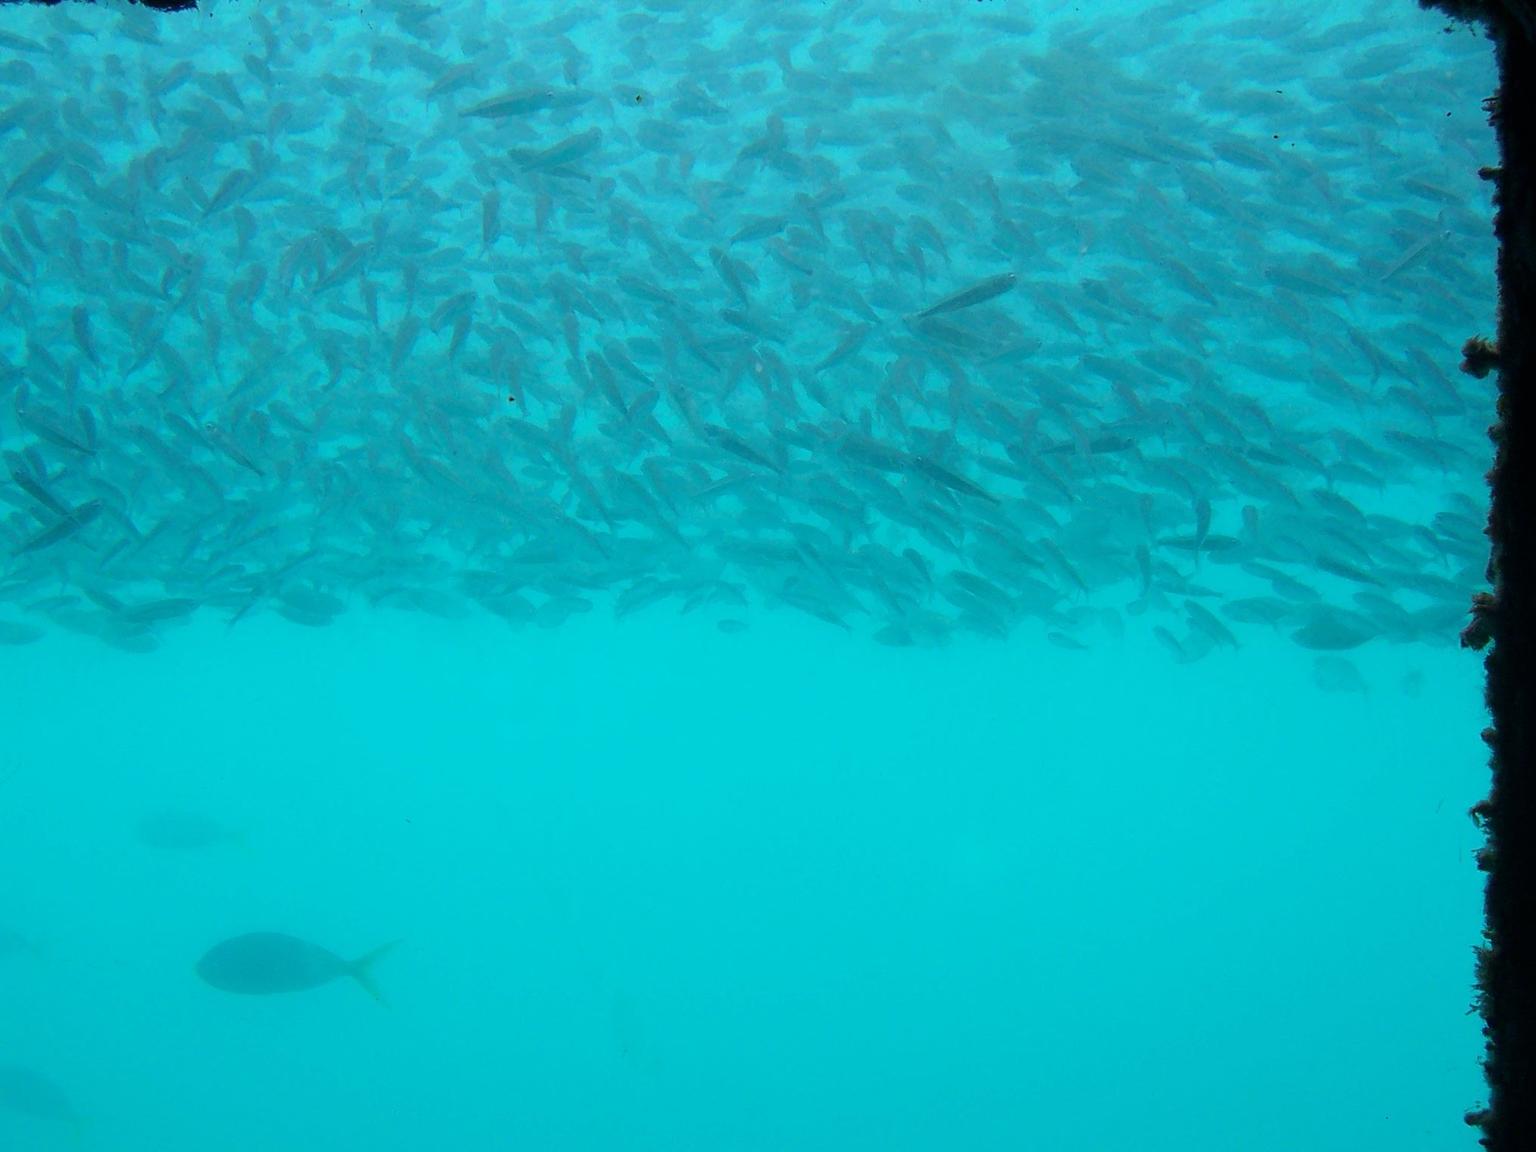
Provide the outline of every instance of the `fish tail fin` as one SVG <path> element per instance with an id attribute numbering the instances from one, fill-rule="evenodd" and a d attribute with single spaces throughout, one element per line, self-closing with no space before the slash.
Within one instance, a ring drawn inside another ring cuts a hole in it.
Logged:
<path id="1" fill-rule="evenodd" d="M 380 946 L 351 962 L 347 966 L 348 974 L 374 999 L 381 1004 L 387 1006 L 388 1002 L 382 993 L 371 972 L 372 965 L 395 948 L 401 941 L 395 940 Z"/>

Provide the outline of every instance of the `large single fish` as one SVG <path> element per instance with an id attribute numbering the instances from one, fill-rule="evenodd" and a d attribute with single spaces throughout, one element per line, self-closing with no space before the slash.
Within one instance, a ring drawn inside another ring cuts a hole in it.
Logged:
<path id="1" fill-rule="evenodd" d="M 371 996 L 383 1004 L 384 999 L 371 974 L 371 966 L 398 943 L 388 943 L 351 962 L 318 945 L 282 933 L 258 932 L 233 937 L 212 947 L 197 963 L 196 972 L 206 983 L 220 990 L 241 995 L 265 995 L 303 991 L 323 986 L 346 976 L 354 980 Z"/>

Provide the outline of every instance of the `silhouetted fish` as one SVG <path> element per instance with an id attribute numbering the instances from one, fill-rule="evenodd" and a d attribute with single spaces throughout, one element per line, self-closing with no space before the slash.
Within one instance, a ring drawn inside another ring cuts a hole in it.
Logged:
<path id="1" fill-rule="evenodd" d="M 22 955 L 37 955 L 40 950 L 36 942 L 29 937 L 5 925 L 0 925 L 0 957 Z"/>
<path id="2" fill-rule="evenodd" d="M 42 638 L 45 634 L 45 630 L 36 625 L 20 621 L 0 620 L 0 645 L 11 646 L 18 646 L 32 643 Z"/>
<path id="3" fill-rule="evenodd" d="M 157 849 L 179 851 L 197 850 L 233 843 L 244 843 L 241 833 L 208 816 L 194 812 L 172 809 L 165 809 L 148 814 L 140 819 L 136 826 L 136 833 L 142 843 Z"/>
<path id="4" fill-rule="evenodd" d="M 1366 694 L 1370 689 L 1357 667 L 1347 659 L 1334 655 L 1326 654 L 1315 658 L 1313 672 L 1314 683 L 1325 692 Z"/>
<path id="5" fill-rule="evenodd" d="M 1367 620 L 1357 614 L 1333 609 L 1320 609 L 1314 613 L 1312 619 L 1292 634 L 1294 640 L 1305 648 L 1321 651 L 1341 651 L 1356 648 L 1374 638 L 1376 633 Z"/>
<path id="6" fill-rule="evenodd" d="M 35 1070 L 23 1066 L 0 1065 L 0 1106 L 36 1119 L 72 1123 L 78 1121 L 78 1116 L 69 1100 L 55 1083 Z"/>
<path id="7" fill-rule="evenodd" d="M 248 995 L 264 995 L 304 991 L 325 985 L 343 977 L 351 977 L 371 996 L 382 1003 L 384 999 L 370 973 L 371 965 L 394 947 L 396 942 L 386 944 L 351 962 L 322 947 L 283 933 L 258 932 L 235 937 L 213 946 L 196 965 L 197 975 L 211 986 L 226 992 Z"/>
<path id="8" fill-rule="evenodd" d="M 1017 282 L 1017 277 L 1010 272 L 988 278 L 950 295 L 918 313 L 918 318 L 927 318 L 968 308 L 995 298 L 1012 289 Z"/>

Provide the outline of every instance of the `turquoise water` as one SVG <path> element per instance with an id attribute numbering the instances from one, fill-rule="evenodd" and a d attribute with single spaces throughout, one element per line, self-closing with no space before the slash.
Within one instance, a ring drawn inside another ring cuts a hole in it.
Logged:
<path id="1" fill-rule="evenodd" d="M 1486 43 L 1404 3 L 1295 5 L 673 4 L 622 7 L 232 4 L 175 19 L 101 8 L 9 11 L 0 40 L 0 733 L 0 1147 L 24 1149 L 637 1148 L 1473 1148 L 1460 1114 L 1482 1098 L 1470 981 L 1481 911 L 1469 807 L 1485 788 L 1479 661 L 1455 643 L 1487 558 L 1481 528 L 1493 385 L 1457 372 L 1462 340 L 1493 329 L 1490 199 L 1475 170 L 1497 161 L 1479 103 L 1494 82 Z M 291 937 L 309 967 L 251 948 L 251 932 Z"/>

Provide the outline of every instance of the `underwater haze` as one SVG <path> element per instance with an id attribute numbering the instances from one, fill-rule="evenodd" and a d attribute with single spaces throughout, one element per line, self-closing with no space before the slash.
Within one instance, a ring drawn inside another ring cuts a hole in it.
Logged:
<path id="1" fill-rule="evenodd" d="M 1479 832 L 1466 813 L 1486 788 L 1480 660 L 1458 644 L 1472 594 L 1487 588 L 1485 510 L 1494 381 L 1459 369 L 1465 340 L 1494 332 L 1489 42 L 1404 0 L 1139 4 L 699 0 L 590 4 L 226 3 L 171 17 L 110 4 L 4 9 L 0 60 L 0 1148 L 29 1152 L 544 1150 L 1421 1150 L 1476 1147 L 1461 1114 L 1483 1100 L 1471 951 L 1480 934 Z"/>

